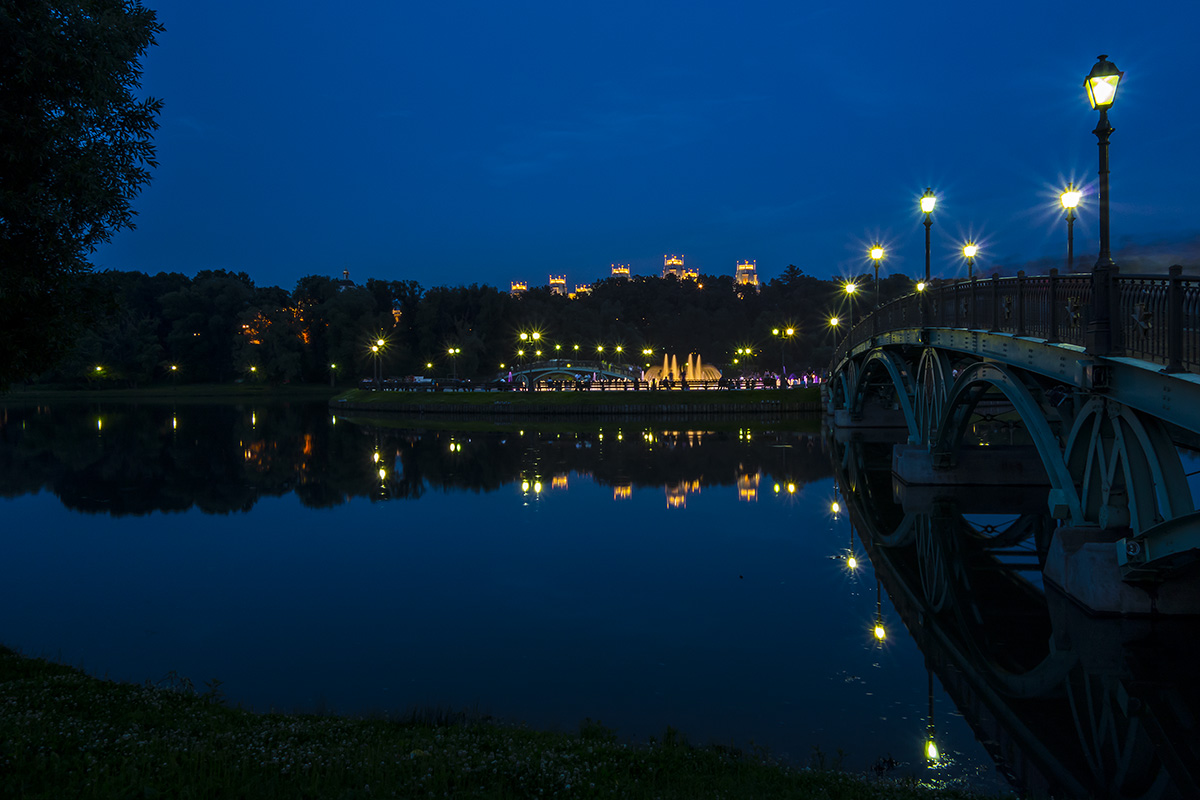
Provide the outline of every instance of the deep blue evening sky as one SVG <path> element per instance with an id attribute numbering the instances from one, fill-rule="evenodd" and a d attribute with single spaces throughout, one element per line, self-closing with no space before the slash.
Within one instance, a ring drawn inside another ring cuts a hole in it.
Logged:
<path id="1" fill-rule="evenodd" d="M 1200 2 L 1003 3 L 565 2 L 258 2 L 147 0 L 167 29 L 145 61 L 144 91 L 166 100 L 157 139 L 161 165 L 137 202 L 139 226 L 94 254 L 96 267 L 149 271 L 245 270 L 259 283 L 291 287 L 307 273 L 416 280 L 423 285 L 546 283 L 548 274 L 566 274 L 569 286 L 608 276 L 610 263 L 630 263 L 635 274 L 659 274 L 663 254 L 676 253 L 703 272 L 732 274 L 736 259 L 756 259 L 762 280 L 777 276 L 789 263 L 820 277 L 868 270 L 865 249 L 877 235 L 890 247 L 885 272 L 923 272 L 924 234 L 916 198 L 930 185 L 940 194 L 933 230 L 934 275 L 964 270 L 958 250 L 969 235 L 981 241 L 978 269 L 1015 268 L 1040 258 L 1065 258 L 1066 228 L 1056 196 L 1071 178 L 1090 187 L 1076 227 L 1076 254 L 1095 254 L 1096 120 L 1081 83 L 1101 52 L 1126 73 L 1112 111 L 1112 245 L 1194 252 L 1200 227 L 1200 104 L 1196 76 Z"/>

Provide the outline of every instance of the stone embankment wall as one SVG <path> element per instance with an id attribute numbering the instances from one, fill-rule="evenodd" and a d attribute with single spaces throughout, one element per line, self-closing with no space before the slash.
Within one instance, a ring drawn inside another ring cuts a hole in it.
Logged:
<path id="1" fill-rule="evenodd" d="M 792 402 L 768 401 L 749 403 L 692 403 L 670 404 L 609 403 L 603 404 L 515 403 L 504 401 L 496 401 L 490 404 L 422 403 L 401 403 L 391 404 L 382 402 L 362 403 L 332 401 L 329 407 L 335 411 L 340 410 L 372 413 L 395 412 L 409 414 L 425 414 L 449 416 L 527 415 L 550 416 L 558 415 L 579 416 L 637 416 L 680 415 L 710 417 L 791 413 L 816 413 L 824 410 L 820 401 Z"/>

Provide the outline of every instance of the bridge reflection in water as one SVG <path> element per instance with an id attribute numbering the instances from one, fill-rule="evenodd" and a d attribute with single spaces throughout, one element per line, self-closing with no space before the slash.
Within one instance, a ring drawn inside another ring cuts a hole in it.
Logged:
<path id="1" fill-rule="evenodd" d="M 1195 679 L 1200 623 L 1197 617 L 1124 617 L 1092 615 L 1040 577 L 1053 527 L 1043 490 L 1008 489 L 1002 498 L 977 486 L 898 497 L 893 486 L 893 443 L 860 436 L 832 435 L 836 479 L 851 520 L 898 615 L 926 657 L 932 694 L 935 675 L 1015 789 L 1032 796 L 1107 798 L 1200 798 L 1200 690 Z M 929 720 L 931 767 L 936 768 L 937 727 L 931 702 Z"/>

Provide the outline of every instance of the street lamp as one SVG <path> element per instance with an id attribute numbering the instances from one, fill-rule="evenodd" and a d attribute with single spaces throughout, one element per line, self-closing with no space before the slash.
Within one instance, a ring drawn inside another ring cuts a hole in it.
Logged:
<path id="1" fill-rule="evenodd" d="M 884 248 L 880 244 L 876 243 L 870 250 L 869 255 L 873 262 L 874 272 L 875 308 L 878 309 L 880 305 L 879 272 L 880 263 L 885 254 Z"/>
<path id="2" fill-rule="evenodd" d="M 843 287 L 849 309 L 849 318 L 848 327 L 853 329 L 854 321 L 854 317 L 853 300 L 858 288 L 856 284 L 852 282 L 847 282 Z"/>
<path id="3" fill-rule="evenodd" d="M 974 259 L 978 251 L 978 247 L 974 242 L 968 241 L 963 248 L 963 254 L 967 262 L 968 268 L 968 279 L 973 281 L 973 265 Z"/>
<path id="4" fill-rule="evenodd" d="M 925 216 L 924 220 L 925 232 L 925 281 L 927 284 L 930 280 L 930 243 L 931 215 L 934 210 L 936 203 L 936 196 L 930 186 L 920 199 L 920 207 Z"/>
<path id="5" fill-rule="evenodd" d="M 461 348 L 452 347 L 448 349 L 448 355 L 452 364 L 452 380 L 457 380 L 456 363 L 456 356 L 461 354 Z"/>
<path id="6" fill-rule="evenodd" d="M 370 350 L 374 359 L 374 365 L 373 376 L 375 380 L 375 389 L 381 389 L 379 377 L 380 372 L 379 363 L 380 345 L 371 345 Z"/>
<path id="7" fill-rule="evenodd" d="M 779 336 L 781 343 L 781 359 L 780 388 L 785 388 L 786 382 L 785 349 L 786 342 L 795 334 L 795 329 L 790 327 L 785 329 L 776 328 L 772 330 L 773 335 Z"/>
<path id="8" fill-rule="evenodd" d="M 1068 240 L 1068 256 L 1067 269 L 1068 273 L 1073 271 L 1073 226 L 1076 215 L 1076 209 L 1082 197 L 1082 192 L 1076 189 L 1072 182 L 1060 196 L 1060 201 L 1066 212 Z"/>
<path id="9" fill-rule="evenodd" d="M 1098 125 L 1093 132 L 1097 137 L 1099 152 L 1099 222 L 1100 248 L 1097 261 L 1093 269 L 1092 286 L 1093 312 L 1088 326 L 1087 349 L 1097 355 L 1108 355 L 1112 350 L 1111 312 L 1110 306 L 1113 262 L 1110 252 L 1109 219 L 1109 169 L 1108 156 L 1109 138 L 1114 129 L 1108 121 L 1107 112 L 1114 102 L 1118 85 L 1123 75 L 1112 63 L 1107 61 L 1107 55 L 1100 55 L 1084 82 L 1091 107 L 1100 112 Z"/>

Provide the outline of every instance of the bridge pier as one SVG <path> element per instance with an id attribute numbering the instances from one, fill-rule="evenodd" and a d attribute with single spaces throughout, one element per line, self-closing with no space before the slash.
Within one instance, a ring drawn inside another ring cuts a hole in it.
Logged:
<path id="1" fill-rule="evenodd" d="M 898 444 L 893 447 L 892 471 L 894 478 L 909 486 L 971 486 L 1002 487 L 1036 487 L 1048 490 L 1051 485 L 1036 447 L 1031 445 L 997 445 L 982 447 L 960 447 L 956 453 L 956 463 L 949 467 L 936 466 L 928 447 L 924 445 Z"/>
<path id="2" fill-rule="evenodd" d="M 1194 575 L 1161 582 L 1125 582 L 1118 558 L 1123 539 L 1130 531 L 1064 526 L 1057 529 L 1052 539 L 1043 570 L 1043 577 L 1080 605 L 1094 613 L 1124 615 L 1194 615 L 1200 606 L 1200 576 Z"/>

